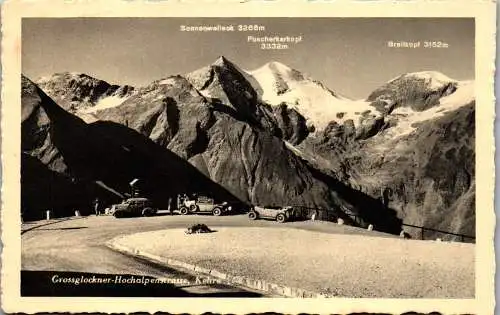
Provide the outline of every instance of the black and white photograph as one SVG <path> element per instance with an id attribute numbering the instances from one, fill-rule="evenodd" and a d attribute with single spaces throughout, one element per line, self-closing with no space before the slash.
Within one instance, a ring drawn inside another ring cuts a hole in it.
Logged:
<path id="1" fill-rule="evenodd" d="M 339 298 L 473 300 L 478 296 L 476 235 L 481 227 L 476 224 L 478 212 L 476 194 L 476 122 L 476 108 L 494 105 L 477 103 L 476 64 L 477 21 L 471 17 L 25 17 L 21 19 L 20 58 L 20 105 L 2 104 L 20 108 L 19 180 L 20 298 L 154 298 L 279 298 L 328 300 Z"/>

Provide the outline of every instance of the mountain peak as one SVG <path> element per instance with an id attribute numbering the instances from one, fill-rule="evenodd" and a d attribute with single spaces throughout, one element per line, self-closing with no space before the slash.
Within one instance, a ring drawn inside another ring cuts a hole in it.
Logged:
<path id="1" fill-rule="evenodd" d="M 417 72 L 412 72 L 401 75 L 387 82 L 389 83 L 393 83 L 398 80 L 412 78 L 412 79 L 423 80 L 432 88 L 438 88 L 447 85 L 451 83 L 457 83 L 457 80 L 453 79 L 438 71 L 421 71 Z"/>
<path id="2" fill-rule="evenodd" d="M 256 69 L 249 72 L 267 72 L 274 75 L 277 74 L 281 75 L 285 75 L 294 71 L 293 69 L 286 65 L 277 61 L 271 61 Z"/>
<path id="3" fill-rule="evenodd" d="M 453 79 L 440 72 L 436 71 L 420 71 L 422 72 L 417 72 L 411 73 L 408 75 L 419 78 L 433 81 L 443 83 L 448 83 L 455 82 L 457 81 Z"/>
<path id="4" fill-rule="evenodd" d="M 276 61 L 270 61 L 263 66 L 268 68 L 275 69 L 279 71 L 290 71 L 293 69 L 288 66 L 280 62 Z"/>
<path id="5" fill-rule="evenodd" d="M 84 81 L 103 81 L 88 75 L 84 73 L 74 72 L 69 72 L 65 71 L 67 72 L 62 72 L 51 74 L 53 75 L 39 77 L 35 82 L 38 84 L 42 84 L 42 85 L 49 82 L 60 81 L 67 81 L 71 80 Z"/>
<path id="6" fill-rule="evenodd" d="M 232 62 L 231 62 L 225 57 L 221 55 L 216 60 L 212 65 L 219 66 L 224 66 L 229 64 L 232 65 Z"/>
<path id="7" fill-rule="evenodd" d="M 22 73 L 21 74 L 21 81 L 24 82 L 29 82 L 33 83 L 32 82 L 27 76 Z"/>

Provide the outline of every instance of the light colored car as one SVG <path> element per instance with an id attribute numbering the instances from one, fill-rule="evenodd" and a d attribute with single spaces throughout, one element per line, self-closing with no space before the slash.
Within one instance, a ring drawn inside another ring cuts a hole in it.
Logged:
<path id="1" fill-rule="evenodd" d="M 291 220 L 294 216 L 294 212 L 293 207 L 287 206 L 288 207 L 260 206 L 254 206 L 248 214 L 248 217 L 253 220 L 261 219 L 271 219 L 281 223 Z"/>
<path id="2" fill-rule="evenodd" d="M 193 199 L 187 199 L 183 200 L 181 206 L 179 210 L 181 214 L 186 215 L 190 213 L 211 213 L 215 216 L 219 216 L 226 213 L 230 212 L 232 210 L 232 206 L 227 202 L 218 203 L 212 198 L 204 196 L 199 196 Z"/>
<path id="3" fill-rule="evenodd" d="M 122 203 L 113 205 L 110 212 L 117 218 L 137 216 L 151 216 L 157 214 L 157 209 L 153 205 L 152 201 L 147 198 L 130 198 L 123 201 Z"/>

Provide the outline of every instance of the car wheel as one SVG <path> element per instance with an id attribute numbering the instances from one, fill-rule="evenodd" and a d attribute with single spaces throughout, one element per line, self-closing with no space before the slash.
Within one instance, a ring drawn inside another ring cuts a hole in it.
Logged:
<path id="1" fill-rule="evenodd" d="M 249 219 L 254 220 L 256 220 L 258 218 L 258 214 L 256 212 L 252 211 L 248 214 Z"/>
<path id="2" fill-rule="evenodd" d="M 142 211 L 142 216 L 148 217 L 146 216 L 152 216 L 154 212 L 152 208 L 146 207 L 148 208 L 144 208 Z"/>
<path id="3" fill-rule="evenodd" d="M 120 211 L 115 211 L 113 215 L 114 215 L 115 218 L 121 218 L 123 217 L 123 213 Z"/>
<path id="4" fill-rule="evenodd" d="M 284 214 L 281 213 L 277 215 L 276 218 L 277 222 L 281 223 L 285 222 L 285 218 L 286 219 Z"/>
<path id="5" fill-rule="evenodd" d="M 195 205 L 190 205 L 189 210 L 191 212 L 196 212 L 198 211 L 198 207 Z"/>
<path id="6" fill-rule="evenodd" d="M 183 215 L 187 215 L 188 213 L 188 209 L 185 207 L 181 207 L 180 209 L 180 213 Z"/>
<path id="7" fill-rule="evenodd" d="M 213 215 L 216 216 L 220 216 L 222 214 L 222 210 L 219 208 L 217 207 L 213 209 Z"/>

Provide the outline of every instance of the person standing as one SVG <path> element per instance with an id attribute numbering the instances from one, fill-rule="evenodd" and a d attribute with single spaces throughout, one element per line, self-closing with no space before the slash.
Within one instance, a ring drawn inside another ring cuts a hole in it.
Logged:
<path id="1" fill-rule="evenodd" d="M 99 200 L 97 197 L 94 201 L 94 208 L 96 216 L 99 216 L 100 212 L 99 214 Z"/>
<path id="2" fill-rule="evenodd" d="M 168 210 L 170 215 L 173 215 L 174 206 L 173 203 L 173 198 L 170 196 L 168 199 Z"/>
<path id="3" fill-rule="evenodd" d="M 311 220 L 314 221 L 317 219 L 318 214 L 318 210 L 316 208 L 313 212 L 312 217 L 311 215 Z"/>

